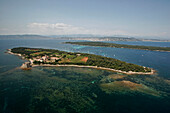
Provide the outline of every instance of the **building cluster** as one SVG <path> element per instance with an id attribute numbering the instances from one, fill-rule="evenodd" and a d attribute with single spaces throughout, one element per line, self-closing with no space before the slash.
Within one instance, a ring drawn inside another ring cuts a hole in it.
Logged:
<path id="1" fill-rule="evenodd" d="M 35 61 L 44 62 L 48 63 L 49 62 L 55 62 L 61 59 L 62 58 L 52 56 L 48 56 L 47 55 L 43 56 L 42 57 L 40 56 L 34 57 L 31 59 L 30 60 L 31 64 L 32 63 Z"/>

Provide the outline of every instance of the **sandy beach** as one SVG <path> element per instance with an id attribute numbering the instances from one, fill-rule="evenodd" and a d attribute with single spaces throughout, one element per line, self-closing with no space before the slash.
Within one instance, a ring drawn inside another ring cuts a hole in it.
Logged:
<path id="1" fill-rule="evenodd" d="M 50 67 L 77 67 L 84 68 L 82 67 L 87 68 L 92 68 L 106 70 L 116 72 L 127 74 L 131 75 L 134 74 L 135 74 L 150 75 L 155 74 L 155 70 L 151 69 L 151 72 L 146 72 L 148 73 L 142 72 L 135 72 L 129 71 L 129 72 L 118 70 L 113 69 L 109 68 L 102 67 L 92 66 L 78 65 L 61 65 L 57 64 L 57 65 L 46 64 L 42 64 L 38 65 L 32 64 L 32 67 L 43 66 L 47 67 L 45 66 Z"/>

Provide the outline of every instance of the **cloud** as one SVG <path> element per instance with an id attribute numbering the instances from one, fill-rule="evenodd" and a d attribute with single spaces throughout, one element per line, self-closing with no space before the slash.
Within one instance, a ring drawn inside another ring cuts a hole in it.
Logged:
<path id="1" fill-rule="evenodd" d="M 45 28 L 50 29 L 48 28 L 55 29 L 59 29 L 57 28 L 61 29 L 62 27 L 62 29 L 71 27 L 73 26 L 62 23 L 51 24 L 47 23 L 32 23 L 28 25 L 28 27 L 33 28 Z"/>
<path id="2" fill-rule="evenodd" d="M 86 31 L 84 28 L 72 26 L 72 25 L 61 23 L 50 24 L 48 23 L 31 23 L 26 26 L 29 28 L 30 32 L 31 32 L 39 34 L 53 35 L 60 34 L 81 34 L 79 33 L 85 34 L 82 32 Z"/>
<path id="3" fill-rule="evenodd" d="M 35 23 L 30 23 L 26 25 L 20 26 L 14 29 L 15 28 L 1 28 L 0 26 L 0 34 L 31 34 L 48 35 L 61 35 L 78 34 L 89 34 L 96 35 L 111 36 L 115 35 L 130 36 L 152 36 L 157 37 L 155 36 L 164 37 L 169 37 L 170 35 L 170 33 L 165 31 L 164 32 L 148 33 L 138 33 L 130 32 L 125 30 L 119 29 L 113 28 L 115 29 L 102 29 L 102 26 L 98 28 L 86 28 L 63 23 L 53 23 L 55 24 L 47 23 L 39 23 L 33 22 Z"/>
<path id="4" fill-rule="evenodd" d="M 38 34 L 53 35 L 59 35 L 76 34 L 86 34 L 101 35 L 105 35 L 109 36 L 110 35 L 127 35 L 128 33 L 128 32 L 121 30 L 106 30 L 92 29 L 88 29 L 81 27 L 79 27 L 63 23 L 57 23 L 53 24 L 45 23 L 31 23 L 26 26 L 29 28 L 29 32 L 32 33 Z"/>

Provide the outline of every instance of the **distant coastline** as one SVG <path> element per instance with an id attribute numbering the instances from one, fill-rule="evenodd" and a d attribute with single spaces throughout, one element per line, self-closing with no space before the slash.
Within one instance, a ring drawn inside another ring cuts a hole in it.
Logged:
<path id="1" fill-rule="evenodd" d="M 65 44 L 72 44 L 77 45 L 90 46 L 105 47 L 121 48 L 136 49 L 144 50 L 157 51 L 166 52 L 170 52 L 170 47 L 161 47 L 147 46 L 132 45 L 121 44 L 111 43 L 100 42 L 96 42 L 92 41 L 93 42 L 65 42 Z"/>
<path id="2" fill-rule="evenodd" d="M 64 35 L 51 35 L 47 36 L 41 35 L 26 34 L 24 35 L 0 35 L 0 39 L 6 40 L 7 39 L 34 39 L 34 40 L 37 39 L 50 40 L 48 39 L 64 40 L 62 39 L 67 40 L 79 40 L 94 41 L 124 41 L 131 42 L 135 41 L 150 42 L 170 42 L 170 40 L 168 39 L 154 39 L 138 38 L 126 36 L 106 36 L 94 35 L 84 34 L 80 34 Z"/>
<path id="3" fill-rule="evenodd" d="M 45 66 L 50 67 L 79 67 L 84 68 L 82 67 L 88 68 L 92 68 L 106 70 L 116 72 L 127 74 L 132 75 L 137 74 L 146 75 L 150 75 L 155 74 L 156 71 L 155 70 L 150 68 L 152 70 L 149 72 L 140 72 L 126 71 L 119 70 L 110 68 L 102 67 L 98 66 L 94 66 L 82 65 L 68 64 L 54 64 L 56 65 L 50 64 L 34 64 L 32 60 L 33 59 L 27 59 L 29 62 L 30 60 L 31 66 L 32 67 L 43 66 L 47 67 Z M 25 57 L 23 56 L 21 55 L 23 54 L 13 53 L 10 48 L 9 50 L 8 48 L 7 53 L 14 55 L 18 55 L 16 56 L 22 57 L 22 59 L 26 60 Z M 30 70 L 30 67 L 29 68 Z"/>

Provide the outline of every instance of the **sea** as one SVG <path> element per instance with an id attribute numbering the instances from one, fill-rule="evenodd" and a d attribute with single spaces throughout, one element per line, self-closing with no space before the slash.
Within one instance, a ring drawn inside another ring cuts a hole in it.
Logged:
<path id="1" fill-rule="evenodd" d="M 75 41 L 77 40 L 38 39 L 0 39 L 0 113 L 93 113 L 163 113 L 170 113 L 170 52 L 166 52 L 142 50 L 122 48 L 98 47 L 85 46 L 66 44 L 63 42 L 71 41 Z M 7 49 L 15 48 L 16 47 L 45 48 L 52 49 L 56 49 L 69 52 L 74 52 L 94 54 L 117 59 L 122 61 L 152 68 L 156 70 L 156 74 L 152 75 L 128 75 L 120 73 L 103 70 L 87 68 L 69 67 L 35 67 L 30 70 L 23 70 L 19 68 L 26 61 L 17 56 L 6 53 Z M 110 42 L 111 43 L 152 46 L 165 47 L 170 47 L 170 42 L 143 42 L 139 41 L 135 42 L 117 41 Z"/>

